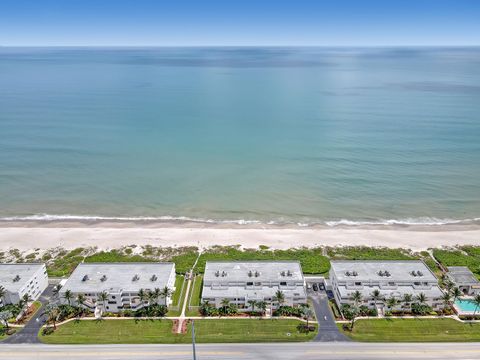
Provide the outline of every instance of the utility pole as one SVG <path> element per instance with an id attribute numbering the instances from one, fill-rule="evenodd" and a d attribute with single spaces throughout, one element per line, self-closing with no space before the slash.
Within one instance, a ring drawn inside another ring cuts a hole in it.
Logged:
<path id="1" fill-rule="evenodd" d="M 192 338 L 193 354 L 193 360 L 195 360 L 197 359 L 196 356 L 195 337 L 195 331 L 194 324 L 194 320 L 192 320 Z"/>

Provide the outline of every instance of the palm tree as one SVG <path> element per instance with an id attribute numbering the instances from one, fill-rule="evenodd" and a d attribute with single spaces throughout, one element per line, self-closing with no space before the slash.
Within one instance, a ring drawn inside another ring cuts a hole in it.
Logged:
<path id="1" fill-rule="evenodd" d="M 454 287 L 451 292 L 452 296 L 452 302 L 454 302 L 463 295 L 462 294 L 462 293 L 458 287 Z"/>
<path id="2" fill-rule="evenodd" d="M 393 296 L 392 296 L 387 299 L 387 306 L 390 310 L 390 311 L 396 306 L 398 302 L 396 298 Z"/>
<path id="3" fill-rule="evenodd" d="M 252 314 L 253 313 L 256 305 L 257 305 L 257 301 L 255 300 L 248 300 L 247 302 L 249 305 L 251 309 Z"/>
<path id="4" fill-rule="evenodd" d="M 140 289 L 138 292 L 138 296 L 142 306 L 143 306 L 148 299 L 148 294 L 144 289 Z"/>
<path id="5" fill-rule="evenodd" d="M 98 300 L 102 302 L 103 308 L 105 312 L 106 310 L 106 303 L 108 299 L 109 296 L 107 292 L 105 291 L 104 291 L 99 294 L 98 295 Z"/>
<path id="6" fill-rule="evenodd" d="M 32 301 L 33 300 L 29 293 L 25 293 L 22 298 L 20 302 L 19 303 L 23 309 L 24 305 L 27 310 L 28 307 L 28 303 Z"/>
<path id="7" fill-rule="evenodd" d="M 225 315 L 226 314 L 227 314 L 229 306 L 230 306 L 230 300 L 227 298 L 225 298 L 221 300 L 221 309 Z"/>
<path id="8" fill-rule="evenodd" d="M 445 292 L 442 296 L 442 300 L 445 306 L 445 308 L 449 307 L 451 303 L 452 297 L 452 296 L 450 292 Z"/>
<path id="9" fill-rule="evenodd" d="M 411 304 L 413 300 L 413 296 L 411 294 L 407 293 L 405 293 L 402 300 L 404 303 L 404 308 L 411 308 Z"/>
<path id="10" fill-rule="evenodd" d="M 427 299 L 425 294 L 422 291 L 416 298 L 419 303 L 420 304 L 422 305 L 426 303 Z"/>
<path id="11" fill-rule="evenodd" d="M 2 286 L 0 286 L 0 304 L 4 303 L 3 302 L 3 299 L 6 294 L 6 289 Z"/>
<path id="12" fill-rule="evenodd" d="M 360 291 L 356 290 L 352 295 L 352 300 L 354 301 L 355 305 L 355 306 L 359 306 L 358 305 L 362 300 L 362 295 Z"/>
<path id="13" fill-rule="evenodd" d="M 257 305 L 258 309 L 260 309 L 262 314 L 264 314 L 266 310 L 267 306 L 267 303 L 266 302 L 262 300 L 263 301 L 259 301 L 256 303 L 256 307 Z"/>
<path id="14" fill-rule="evenodd" d="M 173 293 L 171 289 L 167 286 L 166 286 L 161 290 L 160 295 L 164 300 L 165 301 L 165 305 L 167 305 L 167 298 L 169 298 L 172 294 Z"/>
<path id="15" fill-rule="evenodd" d="M 64 299 L 68 302 L 68 305 L 71 305 L 71 299 L 73 298 L 73 294 L 72 294 L 71 290 L 66 290 L 63 295 Z"/>
<path id="16" fill-rule="evenodd" d="M 283 305 L 285 301 L 285 297 L 283 292 L 281 290 L 277 290 L 274 297 L 278 303 L 279 305 L 279 307 Z"/>
<path id="17" fill-rule="evenodd" d="M 475 296 L 472 301 L 475 306 L 475 309 L 473 314 L 474 318 L 476 314 L 478 309 L 480 308 L 480 294 L 479 294 L 475 295 Z"/>
<path id="18" fill-rule="evenodd" d="M 76 298 L 77 305 L 79 306 L 83 306 L 86 300 L 86 299 L 85 295 L 79 293 Z"/>
<path id="19" fill-rule="evenodd" d="M 47 315 L 47 323 L 52 322 L 53 322 L 53 328 L 56 329 L 56 321 L 60 313 L 59 309 L 57 305 L 53 303 L 48 303 L 43 314 Z"/>
<path id="20" fill-rule="evenodd" d="M 155 288 L 153 291 L 149 291 L 148 293 L 148 297 L 147 297 L 149 305 L 157 303 L 158 299 L 160 295 L 160 290 L 159 288 Z"/>
<path id="21" fill-rule="evenodd" d="M 0 325 L 2 322 L 4 323 L 7 330 L 9 329 L 9 325 L 8 320 L 13 317 L 13 315 L 11 311 L 7 310 L 5 311 L 1 311 L 0 314 Z"/>
<path id="22" fill-rule="evenodd" d="M 371 296 L 372 294 L 372 299 L 374 300 L 375 306 L 379 300 L 383 299 L 383 298 L 380 291 L 377 289 L 376 289 L 372 292 Z"/>
<path id="23" fill-rule="evenodd" d="M 313 318 L 314 314 L 313 310 L 308 307 L 304 307 L 302 311 L 304 317 L 307 321 L 307 329 L 309 329 L 309 319 L 312 318 Z"/>

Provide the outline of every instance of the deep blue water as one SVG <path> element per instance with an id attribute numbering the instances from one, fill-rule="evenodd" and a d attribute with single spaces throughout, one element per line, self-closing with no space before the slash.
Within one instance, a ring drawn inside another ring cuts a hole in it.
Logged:
<path id="1" fill-rule="evenodd" d="M 139 49 L 65 48 L 0 48 L 0 217 L 27 216 L 38 214 L 121 217 L 185 217 L 220 220 L 249 220 L 311 223 L 347 219 L 353 221 L 381 221 L 388 219 L 416 222 L 434 222 L 449 219 L 472 219 L 480 217 L 480 48 L 373 48 L 369 49 L 301 48 L 155 48 Z"/>

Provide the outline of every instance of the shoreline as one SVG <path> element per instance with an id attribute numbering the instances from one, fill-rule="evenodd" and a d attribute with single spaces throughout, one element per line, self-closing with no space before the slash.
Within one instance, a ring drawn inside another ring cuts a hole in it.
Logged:
<path id="1" fill-rule="evenodd" d="M 168 222 L 92 222 L 62 221 L 48 222 L 24 222 L 0 222 L 0 249 L 6 250 L 11 249 L 27 250 L 60 247 L 67 249 L 95 246 L 100 250 L 106 250 L 134 244 L 139 245 L 150 245 L 160 247 L 174 247 L 193 246 L 205 248 L 217 245 L 239 245 L 244 248 L 258 248 L 261 244 L 275 249 L 328 246 L 357 246 L 402 248 L 420 251 L 431 248 L 448 247 L 459 245 L 480 245 L 480 225 L 386 225 L 338 226 L 334 227 L 322 226 L 300 227 L 251 224 L 246 225 L 190 223 L 183 224 Z"/>

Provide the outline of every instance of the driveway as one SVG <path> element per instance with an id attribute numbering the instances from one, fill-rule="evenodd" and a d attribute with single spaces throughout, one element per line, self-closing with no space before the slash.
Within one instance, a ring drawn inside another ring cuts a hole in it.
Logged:
<path id="1" fill-rule="evenodd" d="M 40 329 L 45 322 L 45 318 L 43 315 L 44 307 L 52 296 L 53 294 L 53 285 L 49 285 L 42 294 L 38 300 L 42 303 L 42 306 L 37 312 L 23 328 L 24 329 L 19 330 L 13 335 L 9 337 L 2 341 L 2 343 L 19 344 L 29 344 L 40 343 L 37 336 Z"/>
<path id="2" fill-rule="evenodd" d="M 314 310 L 317 318 L 319 329 L 317 336 L 312 341 L 319 342 L 330 342 L 351 341 L 348 337 L 341 333 L 337 326 L 330 308 L 328 302 L 328 296 L 323 292 L 310 294 L 310 298 L 312 301 Z"/>

